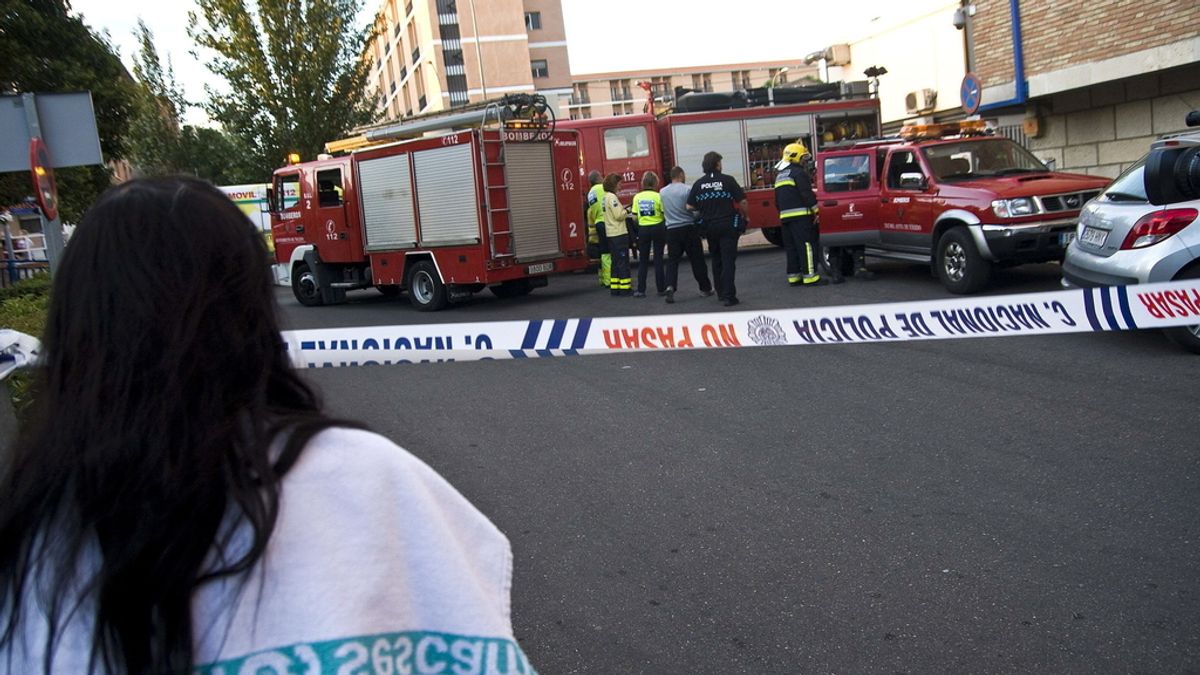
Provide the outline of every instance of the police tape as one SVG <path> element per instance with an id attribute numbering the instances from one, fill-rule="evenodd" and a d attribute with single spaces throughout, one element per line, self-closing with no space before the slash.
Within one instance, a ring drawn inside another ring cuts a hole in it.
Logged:
<path id="1" fill-rule="evenodd" d="M 284 332 L 294 365 L 306 368 L 513 359 L 670 350 L 878 343 L 965 338 L 1038 335 L 1145 329 L 1200 324 L 1200 279 L 1155 284 L 1074 289 L 1036 293 L 847 306 L 790 308 L 688 314 L 319 329 Z"/>

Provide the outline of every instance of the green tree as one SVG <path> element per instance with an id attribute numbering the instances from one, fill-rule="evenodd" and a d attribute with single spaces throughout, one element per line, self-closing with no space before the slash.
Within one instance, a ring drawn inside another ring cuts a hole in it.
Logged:
<path id="1" fill-rule="evenodd" d="M 134 66 L 134 74 L 138 81 L 137 109 L 131 121 L 129 138 L 130 158 L 138 172 L 151 175 L 178 173 L 182 156 L 182 138 L 181 119 L 187 105 L 182 92 L 175 80 L 170 63 L 165 71 L 154 43 L 153 34 L 143 21 L 139 19 L 136 34 L 139 44 L 138 58 Z"/>
<path id="2" fill-rule="evenodd" d="M 134 73 L 138 80 L 138 108 L 132 120 L 129 143 L 131 158 L 138 172 L 145 175 L 155 175 L 181 173 L 194 175 L 219 185 L 252 182 L 266 182 L 270 174 L 256 175 L 234 138 L 221 130 L 183 124 L 183 117 L 188 108 L 196 106 L 188 101 L 177 82 L 170 61 L 164 66 L 156 47 L 153 32 L 140 20 L 136 34 L 139 44 L 139 51 Z"/>
<path id="3" fill-rule="evenodd" d="M 207 88 L 209 100 L 205 111 L 238 139 L 256 171 L 265 176 L 284 162 L 288 152 L 298 152 L 309 158 L 322 151 L 324 143 L 376 119 L 375 102 L 367 87 L 369 64 L 363 53 L 375 24 L 361 28 L 353 26 L 362 0 L 257 0 L 254 13 L 243 0 L 197 0 L 198 12 L 190 12 L 190 33 L 198 45 L 213 52 L 207 67 L 227 82 L 226 92 Z"/>
<path id="4" fill-rule="evenodd" d="M 106 161 L 127 157 L 126 135 L 136 96 L 135 84 L 109 42 L 92 31 L 78 16 L 72 15 L 67 0 L 0 0 L 0 90 L 26 92 L 91 91 L 102 151 Z M 63 220 L 76 222 L 99 193 L 109 185 L 112 176 L 106 166 L 61 169 L 56 171 Z M 0 173 L 0 203 L 15 203 L 33 191 L 29 172 Z"/>

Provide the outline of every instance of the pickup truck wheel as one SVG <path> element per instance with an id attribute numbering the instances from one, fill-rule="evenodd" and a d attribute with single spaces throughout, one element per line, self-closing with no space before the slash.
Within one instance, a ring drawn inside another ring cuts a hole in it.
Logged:
<path id="1" fill-rule="evenodd" d="M 1175 327 L 1164 329 L 1164 332 L 1170 340 L 1189 352 L 1200 354 L 1200 324 Z M 1200 265 L 1195 265 L 1191 268 L 1176 276 L 1175 280 L 1195 279 L 1200 278 Z"/>
<path id="2" fill-rule="evenodd" d="M 765 227 L 760 229 L 764 237 L 768 242 L 778 247 L 783 247 L 783 241 L 782 228 L 778 227 Z"/>
<path id="3" fill-rule="evenodd" d="M 491 292 L 498 298 L 507 299 L 527 295 L 532 292 L 533 286 L 531 280 L 527 278 L 507 281 L 495 286 L 490 287 Z"/>
<path id="4" fill-rule="evenodd" d="M 414 264 L 408 276 L 408 293 L 412 305 L 421 311 L 436 311 L 442 309 L 446 306 L 448 299 L 447 289 L 433 263 L 426 260 Z"/>
<path id="5" fill-rule="evenodd" d="M 315 274 L 306 263 L 297 263 L 292 273 L 292 289 L 295 297 L 303 306 L 319 306 L 324 304 L 317 278 Z"/>
<path id="6" fill-rule="evenodd" d="M 987 283 L 991 275 L 992 265 L 980 255 L 969 233 L 963 227 L 956 227 L 945 233 L 938 242 L 936 258 L 936 271 L 945 288 L 954 294 L 968 294 L 981 290 Z"/>

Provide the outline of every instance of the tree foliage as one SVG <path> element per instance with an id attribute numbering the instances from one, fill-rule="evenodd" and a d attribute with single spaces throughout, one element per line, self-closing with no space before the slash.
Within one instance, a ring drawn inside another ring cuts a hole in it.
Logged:
<path id="1" fill-rule="evenodd" d="M 0 89 L 22 93 L 82 91 L 91 91 L 102 151 L 106 160 L 122 159 L 127 155 L 126 136 L 136 97 L 135 85 L 108 41 L 95 33 L 77 16 L 72 15 L 66 0 L 0 0 Z M 62 216 L 65 221 L 77 221 L 99 192 L 109 186 L 110 174 L 106 167 L 79 167 L 56 170 Z M 32 192 L 32 180 L 28 172 L 0 174 L 0 203 L 16 202 Z"/>
<path id="2" fill-rule="evenodd" d="M 138 107 L 131 124 L 129 144 L 131 158 L 138 173 L 145 175 L 190 174 L 219 185 L 265 181 L 265 176 L 256 174 L 247 161 L 245 154 L 231 136 L 220 130 L 183 124 L 183 117 L 190 105 L 176 80 L 169 59 L 165 67 L 155 45 L 153 32 L 140 20 L 136 34 L 140 49 L 133 69 L 138 81 Z"/>
<path id="3" fill-rule="evenodd" d="M 236 137 L 264 178 L 285 161 L 288 152 L 298 152 L 309 158 L 322 151 L 324 143 L 376 118 L 375 103 L 367 88 L 369 65 L 363 54 L 374 25 L 361 28 L 353 26 L 362 0 L 257 0 L 254 13 L 243 0 L 197 0 L 198 12 L 190 12 L 190 33 L 198 45 L 213 52 L 207 67 L 227 82 L 226 92 L 207 87 L 209 102 L 205 107 L 210 116 Z"/>

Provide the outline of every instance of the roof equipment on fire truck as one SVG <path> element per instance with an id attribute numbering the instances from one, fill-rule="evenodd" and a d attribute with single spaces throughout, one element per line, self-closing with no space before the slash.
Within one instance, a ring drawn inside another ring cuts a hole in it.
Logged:
<path id="1" fill-rule="evenodd" d="M 497 125 L 505 133 L 506 141 L 533 142 L 550 140 L 555 127 L 554 111 L 541 94 L 510 94 L 498 99 L 494 99 L 390 125 L 368 129 L 359 135 L 326 143 L 325 150 L 331 153 L 348 152 L 383 143 L 418 137 L 430 132 L 473 126 Z"/>
<path id="2" fill-rule="evenodd" d="M 987 123 L 982 119 L 949 123 L 918 125 L 908 125 L 901 128 L 900 135 L 904 140 L 912 140 L 935 139 L 950 136 L 959 135 L 963 136 L 984 135 L 990 133 Z"/>

